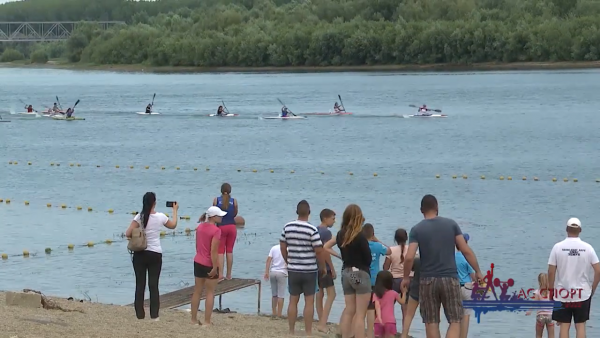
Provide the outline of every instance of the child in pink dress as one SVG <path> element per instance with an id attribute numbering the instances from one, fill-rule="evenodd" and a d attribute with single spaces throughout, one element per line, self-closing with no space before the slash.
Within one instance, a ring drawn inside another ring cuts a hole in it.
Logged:
<path id="1" fill-rule="evenodd" d="M 402 304 L 400 296 L 397 292 L 393 290 L 393 275 L 388 271 L 380 271 L 377 275 L 376 282 L 375 282 L 373 299 L 375 304 L 375 309 L 376 319 L 374 327 L 374 331 L 375 337 L 388 338 L 395 337 L 397 332 L 395 315 L 394 314 L 394 308 L 395 302 Z"/>

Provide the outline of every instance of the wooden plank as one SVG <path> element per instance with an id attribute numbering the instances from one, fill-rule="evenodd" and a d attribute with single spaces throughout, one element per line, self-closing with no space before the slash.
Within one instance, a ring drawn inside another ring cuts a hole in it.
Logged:
<path id="1" fill-rule="evenodd" d="M 161 295 L 160 298 L 161 308 L 165 308 L 174 309 L 191 303 L 191 298 L 194 291 L 194 286 L 184 288 Z M 240 279 L 234 278 L 230 280 L 224 280 L 217 284 L 215 291 L 215 296 L 218 296 L 245 288 L 257 285 L 260 285 L 261 281 L 252 279 Z M 144 300 L 144 307 L 149 307 L 149 299 Z M 205 299 L 204 289 L 201 296 L 201 300 Z M 134 306 L 134 304 L 129 304 L 126 306 Z"/>

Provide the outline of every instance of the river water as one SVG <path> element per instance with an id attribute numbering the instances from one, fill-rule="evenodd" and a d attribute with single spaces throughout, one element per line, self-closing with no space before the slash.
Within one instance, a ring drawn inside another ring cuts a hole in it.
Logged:
<path id="1" fill-rule="evenodd" d="M 269 249 L 276 244 L 283 225 L 295 217 L 295 204 L 303 198 L 312 204 L 314 224 L 322 207 L 338 211 L 338 226 L 346 204 L 358 203 L 380 239 L 391 244 L 396 227 L 410 228 L 422 218 L 418 207 L 423 194 L 435 194 L 440 202 L 440 215 L 454 218 L 469 235 L 484 272 L 494 262 L 496 278 L 515 280 L 514 290 L 537 288 L 537 274 L 547 271 L 547 258 L 554 243 L 563 239 L 566 219 L 577 216 L 583 221 L 583 239 L 595 245 L 599 236 L 597 200 L 600 174 L 599 91 L 598 71 L 449 73 L 231 74 L 166 75 L 0 68 L 0 115 L 12 123 L 0 123 L 0 198 L 12 200 L 0 205 L 1 228 L 0 251 L 12 256 L 0 262 L 1 290 L 33 288 L 52 295 L 86 297 L 105 303 L 127 304 L 133 301 L 134 277 L 125 242 L 117 236 L 131 223 L 131 211 L 140 210 L 142 195 L 147 191 L 157 192 L 159 207 L 169 200 L 178 200 L 181 214 L 196 219 L 219 192 L 220 183 L 230 182 L 248 225 L 239 232 L 235 252 L 234 278 L 261 278 Z M 193 282 L 192 267 L 194 239 L 181 234 L 162 239 L 164 254 L 161 293 L 170 292 Z M 470 337 L 528 337 L 534 335 L 535 319 L 522 313 L 493 312 L 483 315 L 479 324 L 472 320 Z M 80 99 L 76 114 L 87 120 L 68 122 L 11 115 L 22 110 L 22 102 L 51 105 L 57 95 L 65 108 Z M 352 117 L 310 117 L 305 120 L 262 120 L 258 117 L 275 115 L 281 98 L 295 114 L 330 111 L 339 94 Z M 224 296 L 224 306 L 248 314 L 256 310 L 256 289 L 251 288 Z M 445 119 L 402 118 L 416 110 L 407 105 L 424 103 L 450 116 Z M 593 302 L 592 317 L 588 324 L 588 336 L 600 335 L 599 305 Z M 223 100 L 236 118 L 208 118 Z M 338 294 L 330 320 L 338 321 L 344 303 L 338 280 Z M 138 116 L 156 92 L 155 108 L 162 115 Z M 270 313 L 270 289 L 267 282 L 262 291 L 262 311 Z M 417 314 L 411 334 L 424 338 L 424 328 Z M 194 228 L 194 221 L 180 221 L 178 229 Z M 108 238 L 115 243 L 84 246 L 89 241 L 100 243 Z M 26 258 L 15 256 L 28 249 L 33 256 Z M 44 253 L 45 247 L 53 248 L 51 256 Z"/>

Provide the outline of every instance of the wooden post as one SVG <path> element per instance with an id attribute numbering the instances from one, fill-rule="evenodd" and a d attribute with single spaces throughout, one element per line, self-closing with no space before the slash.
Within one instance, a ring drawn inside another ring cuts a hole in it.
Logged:
<path id="1" fill-rule="evenodd" d="M 258 281 L 258 314 L 260 314 L 261 298 L 261 281 Z"/>

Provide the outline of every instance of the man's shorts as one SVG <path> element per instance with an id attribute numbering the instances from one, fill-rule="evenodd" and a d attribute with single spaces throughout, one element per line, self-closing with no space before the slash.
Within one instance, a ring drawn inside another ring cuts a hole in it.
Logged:
<path id="1" fill-rule="evenodd" d="M 445 315 L 449 323 L 459 323 L 463 317 L 464 311 L 462 303 L 462 296 L 459 279 L 451 277 L 421 277 L 419 285 L 419 302 L 421 315 L 424 324 L 440 323 L 440 309 L 443 302 Z"/>

